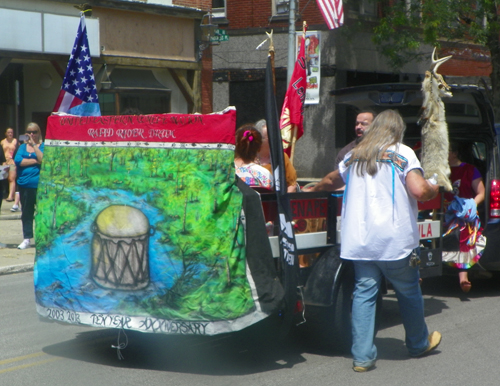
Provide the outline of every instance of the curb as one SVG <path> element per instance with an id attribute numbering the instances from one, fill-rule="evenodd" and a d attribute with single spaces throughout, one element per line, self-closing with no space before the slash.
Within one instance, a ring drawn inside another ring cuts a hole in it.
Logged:
<path id="1" fill-rule="evenodd" d="M 19 214 L 13 214 L 11 215 L 1 215 L 0 217 L 0 221 L 7 220 L 19 220 L 21 219 L 21 215 Z"/>
<path id="2" fill-rule="evenodd" d="M 33 271 L 34 265 L 33 263 L 30 263 L 26 264 L 22 264 L 3 267 L 0 267 L 0 275 L 4 275 L 11 274 Z"/>

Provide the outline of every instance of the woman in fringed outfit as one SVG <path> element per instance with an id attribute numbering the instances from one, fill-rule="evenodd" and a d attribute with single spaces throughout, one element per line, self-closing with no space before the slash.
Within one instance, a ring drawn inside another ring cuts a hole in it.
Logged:
<path id="1" fill-rule="evenodd" d="M 449 163 L 451 171 L 450 180 L 453 186 L 453 193 L 445 193 L 445 198 L 448 204 L 448 209 L 445 218 L 447 229 L 446 235 L 454 231 L 459 233 L 459 251 L 448 251 L 443 253 L 443 261 L 459 269 L 459 281 L 462 291 L 466 293 L 470 291 L 471 287 L 467 270 L 472 266 L 480 259 L 485 243 L 485 238 L 481 234 L 482 230 L 480 220 L 477 214 L 477 206 L 484 201 L 485 195 L 485 187 L 480 173 L 475 166 L 461 161 L 460 158 L 460 148 L 459 144 L 455 142 L 450 142 Z"/>

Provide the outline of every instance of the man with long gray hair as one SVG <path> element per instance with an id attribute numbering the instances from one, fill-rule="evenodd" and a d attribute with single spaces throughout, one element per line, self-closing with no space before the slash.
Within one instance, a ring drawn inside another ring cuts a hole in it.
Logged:
<path id="1" fill-rule="evenodd" d="M 396 293 L 406 335 L 406 345 L 410 355 L 414 357 L 425 355 L 438 346 L 442 335 L 436 331 L 429 335 L 424 318 L 423 299 L 419 284 L 419 272 L 415 249 L 419 246 L 419 235 L 417 223 L 417 202 L 433 199 L 438 193 L 439 186 L 424 179 L 420 163 L 412 149 L 402 144 L 405 127 L 402 117 L 395 110 L 386 110 L 377 116 L 360 142 L 339 164 L 339 169 L 325 176 L 312 190 L 335 190 L 345 185 L 341 224 L 342 240 L 340 258 L 353 261 L 355 276 L 355 285 L 352 308 L 353 370 L 357 372 L 368 371 L 374 367 L 377 357 L 377 349 L 374 344 L 376 300 L 383 275 L 391 282 Z"/>

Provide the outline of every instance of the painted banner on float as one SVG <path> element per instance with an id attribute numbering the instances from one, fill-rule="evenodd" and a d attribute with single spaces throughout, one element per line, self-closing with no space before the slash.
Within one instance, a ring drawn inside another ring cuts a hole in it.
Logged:
<path id="1" fill-rule="evenodd" d="M 245 232 L 240 215 L 242 211 L 242 195 L 236 184 L 234 165 L 235 110 L 230 108 L 221 113 L 206 115 L 165 114 L 161 115 L 82 117 L 53 115 L 48 120 L 44 157 L 38 190 L 36 225 L 36 255 L 34 277 L 37 311 L 43 317 L 62 322 L 100 327 L 122 328 L 157 333 L 196 334 L 209 335 L 238 330 L 269 316 L 262 310 L 257 289 L 245 256 Z"/>

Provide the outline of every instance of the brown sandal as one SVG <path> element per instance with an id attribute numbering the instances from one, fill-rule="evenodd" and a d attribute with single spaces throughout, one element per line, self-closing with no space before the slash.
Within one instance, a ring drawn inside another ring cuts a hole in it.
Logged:
<path id="1" fill-rule="evenodd" d="M 461 288 L 464 293 L 468 293 L 471 289 L 471 283 L 467 281 L 463 281 L 465 282 L 461 282 L 460 285 Z"/>

